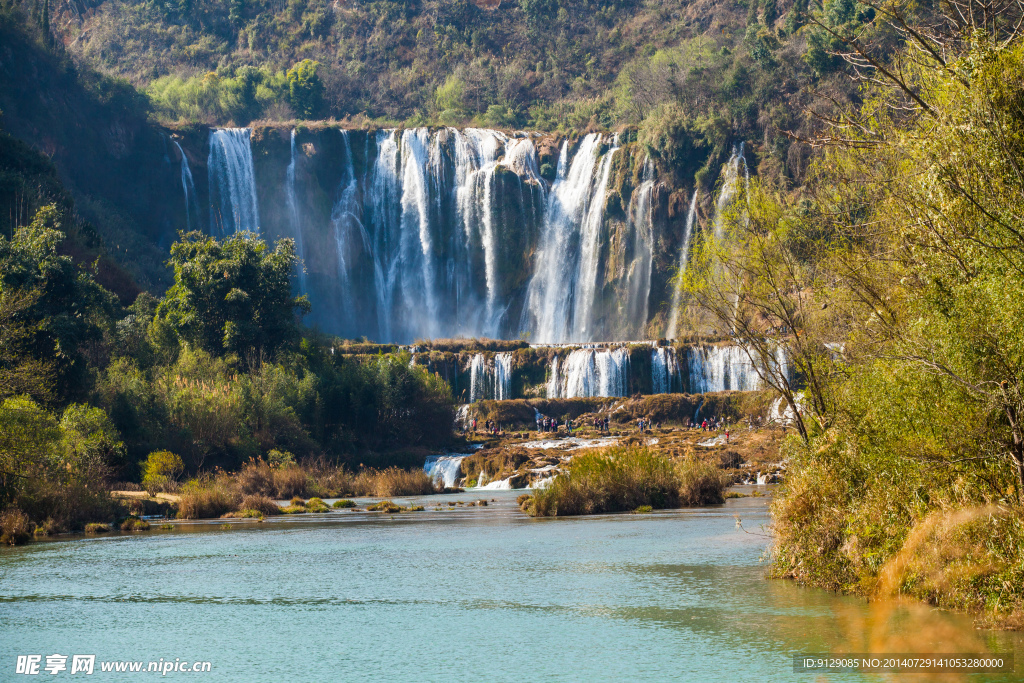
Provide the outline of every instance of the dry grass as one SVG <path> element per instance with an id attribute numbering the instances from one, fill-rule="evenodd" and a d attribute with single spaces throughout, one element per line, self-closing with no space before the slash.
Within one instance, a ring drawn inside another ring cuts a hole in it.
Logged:
<path id="1" fill-rule="evenodd" d="M 386 497 L 397 496 L 422 495 L 432 494 L 437 492 L 436 482 L 423 470 L 404 470 L 393 467 L 383 470 L 368 469 L 362 471 L 352 479 L 351 488 L 351 493 L 358 496 Z"/>
<path id="2" fill-rule="evenodd" d="M 254 511 L 266 516 L 272 516 L 281 514 L 279 506 L 270 497 L 263 495 L 245 495 L 238 506 L 241 511 Z"/>
<path id="3" fill-rule="evenodd" d="M 9 508 L 0 513 L 0 544 L 15 545 L 27 542 L 32 536 L 33 527 L 27 514 L 16 508 Z"/>
<path id="4" fill-rule="evenodd" d="M 237 511 L 243 498 L 234 480 L 227 475 L 222 474 L 215 477 L 208 477 L 190 481 L 182 487 L 178 504 L 178 519 L 193 519 L 216 518 L 228 512 Z"/>

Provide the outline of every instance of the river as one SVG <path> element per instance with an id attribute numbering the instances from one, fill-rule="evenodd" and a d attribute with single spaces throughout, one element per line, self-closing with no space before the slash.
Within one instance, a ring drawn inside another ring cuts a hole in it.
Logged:
<path id="1" fill-rule="evenodd" d="M 1016 652 L 1018 672 L 1024 664 L 1024 638 L 1019 634 L 975 631 L 969 618 L 924 607 L 877 604 L 763 578 L 768 498 L 732 499 L 722 506 L 638 515 L 605 515 L 582 518 L 530 519 L 515 508 L 516 491 L 488 491 L 417 499 L 427 511 L 392 515 L 347 511 L 264 522 L 190 523 L 138 534 L 46 541 L 0 551 L 0 680 L 31 678 L 9 675 L 19 654 L 95 654 L 98 660 L 211 661 L 211 674 L 169 673 L 166 678 L 235 682 L 296 680 L 333 681 L 560 681 L 879 680 L 858 674 L 800 675 L 792 670 L 793 654 L 827 652 Z M 105 673 L 97 672 L 84 680 L 141 681 L 162 676 Z M 488 507 L 446 507 L 446 501 L 474 501 L 486 495 Z M 1012 676 L 971 676 L 970 680 L 1019 680 Z"/>

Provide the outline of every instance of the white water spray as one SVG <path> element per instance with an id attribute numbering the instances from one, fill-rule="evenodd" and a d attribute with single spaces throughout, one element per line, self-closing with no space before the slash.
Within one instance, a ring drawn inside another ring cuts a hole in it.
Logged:
<path id="1" fill-rule="evenodd" d="M 241 231 L 259 231 L 259 215 L 250 140 L 250 128 L 231 128 L 211 131 L 208 166 L 211 206 L 211 232 L 218 226 L 221 234 L 225 235 Z"/>

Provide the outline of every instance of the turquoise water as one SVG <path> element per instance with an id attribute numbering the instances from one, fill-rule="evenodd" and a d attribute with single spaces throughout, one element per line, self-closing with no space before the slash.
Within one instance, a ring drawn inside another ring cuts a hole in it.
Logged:
<path id="1" fill-rule="evenodd" d="M 975 631 L 969 619 L 927 608 L 878 605 L 765 578 L 761 558 L 768 540 L 759 526 L 767 523 L 766 498 L 731 499 L 725 506 L 641 515 L 613 515 L 571 519 L 530 519 L 516 509 L 514 490 L 420 498 L 428 511 L 393 516 L 355 512 L 253 522 L 183 524 L 170 531 L 39 543 L 0 551 L 0 681 L 34 678 L 13 675 L 18 654 L 93 654 L 102 660 L 204 660 L 212 662 L 212 674 L 168 673 L 166 679 L 225 681 L 581 681 L 876 680 L 847 674 L 818 675 L 793 673 L 792 655 L 803 652 L 1013 651 L 1024 665 L 1024 642 L 1020 635 Z M 434 511 L 436 501 L 478 499 L 484 494 L 495 501 L 487 506 Z M 83 680 L 138 681 L 161 679 L 160 674 L 106 674 L 98 671 Z M 38 679 L 60 680 L 65 673 Z"/>

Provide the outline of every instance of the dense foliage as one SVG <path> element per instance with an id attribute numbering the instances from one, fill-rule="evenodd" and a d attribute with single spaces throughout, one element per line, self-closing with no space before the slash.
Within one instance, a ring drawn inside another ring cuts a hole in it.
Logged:
<path id="1" fill-rule="evenodd" d="M 217 467 L 236 469 L 249 460 L 267 459 L 284 468 L 296 458 L 379 467 L 408 460 L 407 451 L 444 445 L 452 437 L 453 405 L 447 383 L 410 363 L 407 355 L 382 355 L 360 362 L 333 352 L 333 341 L 303 335 L 294 310 L 309 307 L 290 295 L 295 262 L 288 242 L 271 249 L 254 235 L 242 234 L 218 241 L 185 234 L 171 252 L 177 280 L 163 301 L 144 293 L 126 310 L 82 267 L 57 251 L 63 239 L 55 206 L 42 206 L 31 224 L 0 240 L 0 463 L 0 511 L 11 505 L 13 525 L 24 512 L 32 523 L 56 530 L 110 518 L 112 506 L 104 491 L 112 482 L 140 477 L 154 491 L 171 485 L 179 476 Z"/>
<path id="2" fill-rule="evenodd" d="M 831 588 L 885 594 L 908 593 L 945 606 L 985 611 L 1006 625 L 1019 624 L 1024 610 L 1024 433 L 1020 417 L 1024 404 L 1024 315 L 1019 294 L 1024 283 L 1024 225 L 1020 211 L 1024 139 L 1024 47 L 1008 14 L 990 22 L 987 35 L 971 25 L 928 36 L 869 91 L 865 106 L 848 111 L 840 122 L 844 144 L 833 144 L 813 166 L 807 186 L 793 194 L 761 181 L 718 234 L 707 236 L 686 280 L 698 324 L 731 327 L 766 369 L 777 346 L 787 346 L 804 388 L 800 393 L 775 373 L 770 379 L 799 413 L 799 436 L 788 443 L 789 476 L 775 505 L 775 573 Z"/>
<path id="3" fill-rule="evenodd" d="M 834 55 L 844 33 L 864 30 L 886 34 L 886 24 L 871 26 L 874 10 L 849 0 L 835 0 L 812 6 L 804 0 L 701 1 L 681 4 L 667 0 L 514 0 L 501 3 L 439 0 L 299 3 L 294 0 L 190 0 L 186 4 L 145 0 L 102 1 L 89 19 L 60 10 L 63 39 L 78 58 L 105 73 L 122 77 L 148 92 L 155 108 L 165 119 L 244 124 L 256 119 L 348 118 L 353 122 L 462 125 L 471 123 L 490 127 L 577 130 L 641 124 L 647 144 L 688 184 L 712 148 L 720 151 L 736 139 L 759 139 L 773 172 L 799 177 L 806 165 L 806 148 L 786 138 L 782 132 L 807 128 L 800 110 L 812 104 L 806 86 L 822 86 L 840 101 L 854 94 L 845 63 Z"/>

